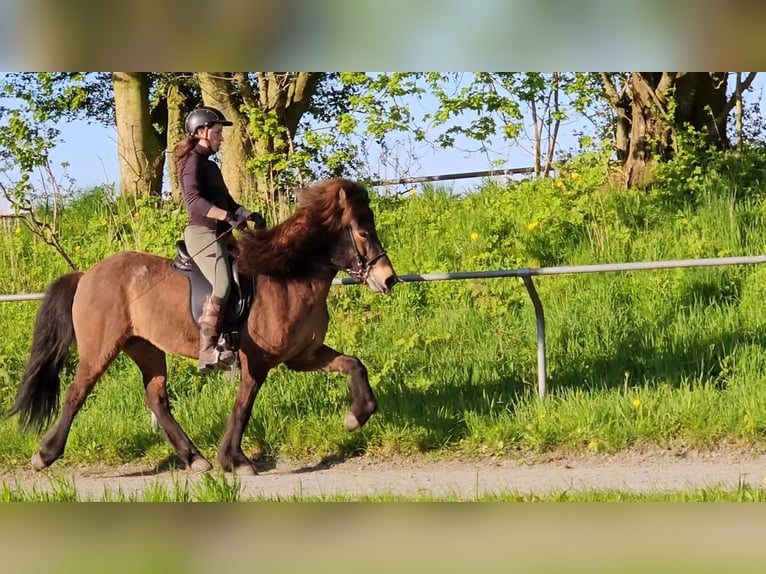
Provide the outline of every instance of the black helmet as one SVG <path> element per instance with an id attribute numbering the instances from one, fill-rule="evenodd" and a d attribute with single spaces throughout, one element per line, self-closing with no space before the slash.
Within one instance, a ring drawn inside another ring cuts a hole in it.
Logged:
<path id="1" fill-rule="evenodd" d="M 194 110 L 188 114 L 185 120 L 185 130 L 188 135 L 194 135 L 199 128 L 204 127 L 211 127 L 216 124 L 220 124 L 226 126 L 233 126 L 232 122 L 227 120 L 221 112 L 214 107 L 203 106 Z"/>

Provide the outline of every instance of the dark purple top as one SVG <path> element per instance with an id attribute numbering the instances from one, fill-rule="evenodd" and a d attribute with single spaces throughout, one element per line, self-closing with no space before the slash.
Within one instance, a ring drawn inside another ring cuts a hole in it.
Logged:
<path id="1" fill-rule="evenodd" d="M 213 204 L 225 210 L 232 215 L 240 206 L 230 195 L 226 186 L 220 169 L 216 163 L 209 159 L 213 152 L 208 148 L 198 145 L 189 152 L 180 175 L 182 194 L 189 216 L 189 224 L 203 226 L 220 233 L 230 228 L 228 223 L 210 218 L 206 215 Z"/>

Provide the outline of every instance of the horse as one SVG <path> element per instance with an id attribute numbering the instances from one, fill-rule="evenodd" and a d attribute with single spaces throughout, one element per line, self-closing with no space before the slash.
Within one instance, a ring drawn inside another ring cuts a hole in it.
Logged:
<path id="1" fill-rule="evenodd" d="M 235 241 L 233 256 L 241 274 L 254 278 L 256 292 L 245 324 L 241 326 L 239 346 L 240 379 L 234 404 L 217 451 L 217 461 L 223 471 L 244 475 L 256 474 L 255 463 L 243 453 L 241 443 L 257 395 L 270 370 L 283 363 L 289 370 L 334 372 L 346 374 L 351 404 L 343 422 L 349 433 L 363 426 L 378 407 L 369 383 L 367 369 L 357 357 L 343 354 L 324 344 L 329 318 L 326 300 L 334 277 L 342 270 L 377 293 L 389 293 L 399 278 L 377 235 L 367 190 L 359 183 L 336 177 L 297 192 L 298 206 L 291 216 L 270 229 L 246 229 Z M 59 277 L 48 286 L 35 321 L 32 346 L 15 401 L 5 417 L 18 414 L 20 427 L 42 432 L 58 413 L 61 389 L 60 374 L 73 342 L 80 357 L 73 380 L 67 389 L 59 421 L 46 433 L 31 460 L 32 469 L 42 470 L 61 457 L 74 419 L 93 387 L 121 351 L 135 361 L 143 377 L 145 403 L 179 458 L 193 472 L 205 472 L 213 468 L 174 419 L 168 402 L 166 353 L 197 359 L 199 350 L 199 331 L 189 309 L 190 289 L 188 279 L 170 270 L 171 259 L 137 251 L 122 251 L 105 258 L 85 272 L 75 272 Z"/>

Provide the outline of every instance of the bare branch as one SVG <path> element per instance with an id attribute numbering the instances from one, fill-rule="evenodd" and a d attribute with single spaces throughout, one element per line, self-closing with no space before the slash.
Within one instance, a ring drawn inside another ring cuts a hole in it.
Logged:
<path id="1" fill-rule="evenodd" d="M 29 230 L 46 244 L 54 248 L 64 259 L 72 270 L 76 272 L 77 268 L 58 240 L 58 212 L 60 208 L 57 196 L 58 192 L 54 190 L 54 196 L 52 224 L 39 218 L 36 209 L 31 202 L 24 203 L 13 197 L 6 186 L 0 181 L 0 190 L 10 205 L 14 208 L 17 213 L 14 217 L 21 220 Z M 45 165 L 41 169 L 55 190 L 60 190 L 50 167 L 50 163 L 46 161 Z"/>
<path id="2" fill-rule="evenodd" d="M 732 95 L 728 100 L 726 104 L 716 120 L 716 123 L 720 124 L 726 119 L 731 111 L 737 103 L 742 98 L 742 94 L 751 86 L 758 73 L 759 72 L 749 72 L 747 76 L 737 87 Z"/>

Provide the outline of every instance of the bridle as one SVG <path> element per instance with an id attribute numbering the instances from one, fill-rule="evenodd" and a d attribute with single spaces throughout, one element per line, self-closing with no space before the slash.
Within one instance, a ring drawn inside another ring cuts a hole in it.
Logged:
<path id="1" fill-rule="evenodd" d="M 381 249 L 380 253 L 369 259 L 366 259 L 360 250 L 355 239 L 350 224 L 345 229 L 348 238 L 354 250 L 356 258 L 356 263 L 354 267 L 343 267 L 331 261 L 332 266 L 337 269 L 345 271 L 350 276 L 362 284 L 366 283 L 371 268 L 378 260 L 387 255 L 385 251 Z"/>

